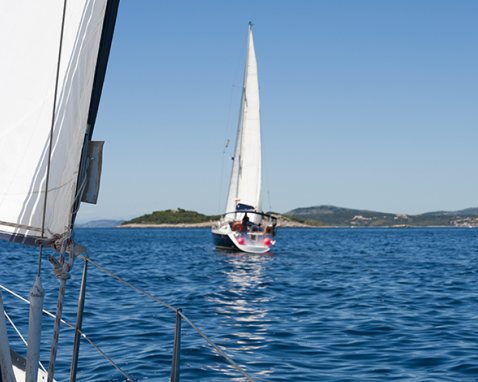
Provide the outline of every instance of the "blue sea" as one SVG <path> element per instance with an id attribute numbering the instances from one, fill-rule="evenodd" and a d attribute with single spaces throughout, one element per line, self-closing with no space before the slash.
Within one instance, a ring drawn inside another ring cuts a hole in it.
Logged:
<path id="1" fill-rule="evenodd" d="M 270 255 L 252 255 L 214 251 L 209 229 L 77 229 L 75 240 L 88 247 L 90 258 L 128 281 L 183 311 L 198 327 L 258 381 L 478 381 L 478 229 L 279 229 L 277 244 Z M 123 369 L 137 381 L 169 381 L 175 320 L 173 312 L 141 295 L 90 265 L 83 331 L 94 341 Z M 244 381 L 242 377 L 225 362 L 187 323 L 182 322 L 181 381 Z M 0 283 L 26 297 L 33 282 L 37 260 L 37 250 L 10 243 L 0 243 Z M 104 360 L 88 342 L 81 341 L 78 381 L 124 381 L 124 377 Z M 61 381 L 68 380 L 72 343 L 72 329 L 62 327 L 55 379 Z M 78 259 L 68 282 L 64 318 L 74 323 L 83 260 Z M 2 292 L 7 312 L 26 336 L 28 306 Z M 52 275 L 50 263 L 43 261 L 43 284 L 46 291 L 45 308 L 55 312 L 58 282 Z M 46 350 L 51 340 L 52 318 L 44 317 L 42 343 Z M 20 353 L 25 353 L 25 347 L 10 330 L 11 345 Z M 41 354 L 42 362 L 48 364 L 48 350 Z"/>

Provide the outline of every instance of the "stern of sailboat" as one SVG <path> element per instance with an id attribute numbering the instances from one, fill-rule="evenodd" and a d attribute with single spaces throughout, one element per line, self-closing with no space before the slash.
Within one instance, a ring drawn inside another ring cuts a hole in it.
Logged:
<path id="1" fill-rule="evenodd" d="M 212 228 L 213 240 L 216 248 L 221 249 L 239 250 L 244 252 L 253 253 L 267 253 L 275 243 L 275 239 L 277 219 L 273 216 L 268 214 L 252 211 L 243 212 L 237 211 L 232 213 L 227 213 L 223 215 L 217 226 Z"/>

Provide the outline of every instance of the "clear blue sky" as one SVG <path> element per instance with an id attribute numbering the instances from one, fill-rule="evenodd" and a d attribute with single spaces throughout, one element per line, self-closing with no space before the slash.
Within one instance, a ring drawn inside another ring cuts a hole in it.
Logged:
<path id="1" fill-rule="evenodd" d="M 190 1 L 121 0 L 112 50 L 95 132 L 95 139 L 106 140 L 102 183 L 98 206 L 82 205 L 78 221 L 100 218 L 129 218 L 156 210 L 181 207 L 211 214 L 222 212 L 230 168 L 230 151 L 223 155 L 224 141 L 235 137 L 247 33 L 247 22 L 253 20 L 262 102 L 264 208 L 284 212 L 294 208 L 325 204 L 400 213 L 417 213 L 435 210 L 454 210 L 478 205 L 478 1 L 403 0 L 389 1 L 294 0 Z"/>

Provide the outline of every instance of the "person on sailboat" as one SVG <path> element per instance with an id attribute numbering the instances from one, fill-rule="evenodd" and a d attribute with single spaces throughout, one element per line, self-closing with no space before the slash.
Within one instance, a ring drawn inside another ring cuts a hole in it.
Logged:
<path id="1" fill-rule="evenodd" d="M 242 220 L 243 231 L 246 232 L 248 227 L 249 219 L 248 214 L 247 216 L 247 211 L 244 215 L 244 216 Z"/>

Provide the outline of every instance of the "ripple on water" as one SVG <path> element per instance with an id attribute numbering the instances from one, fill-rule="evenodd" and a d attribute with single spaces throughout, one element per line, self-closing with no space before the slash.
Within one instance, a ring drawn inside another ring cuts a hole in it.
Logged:
<path id="1" fill-rule="evenodd" d="M 279 231 L 278 243 L 271 256 L 257 256 L 213 251 L 209 230 L 202 229 L 124 230 L 112 229 L 79 229 L 76 238 L 88 247 L 92 258 L 119 275 L 183 310 L 208 336 L 260 381 L 478 381 L 476 346 L 478 335 L 478 237 L 476 230 L 462 229 L 284 229 Z M 135 293 L 90 267 L 83 330 L 137 380 L 164 381 L 169 377 L 175 321 L 174 313 Z M 244 381 L 184 322 L 182 327 L 181 378 L 186 381 Z M 36 262 L 36 251 L 8 243 L 0 243 L 0 282 L 27 296 L 31 286 Z M 125 380 L 85 342 L 81 347 L 78 381 L 120 381 Z M 57 376 L 60 381 L 68 378 L 73 333 L 66 329 L 62 331 Z M 81 267 L 77 263 L 68 284 L 65 318 L 74 320 Z M 4 292 L 5 307 L 25 334 L 28 308 L 18 304 Z M 57 281 L 51 278 L 45 263 L 44 286 L 47 291 L 45 303 L 48 309 L 55 310 Z M 52 320 L 45 318 L 42 345 L 47 349 L 51 336 Z M 21 350 L 21 341 L 11 339 L 12 345 Z M 43 352 L 41 358 L 47 361 L 49 353 Z"/>

